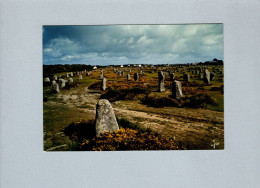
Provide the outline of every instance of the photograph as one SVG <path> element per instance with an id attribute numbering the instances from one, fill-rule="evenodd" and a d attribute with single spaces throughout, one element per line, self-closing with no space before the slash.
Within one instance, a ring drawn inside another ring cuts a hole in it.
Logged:
<path id="1" fill-rule="evenodd" d="M 185 1 L 175 0 L 148 1 L 128 0 L 97 1 L 93 0 L 59 0 L 55 1 L 43 0 L 1 0 L 0 5 L 0 116 L 0 188 L 7 188 L 104 188 L 238 188 L 258 188 L 260 184 L 260 156 L 259 143 L 260 139 L 259 93 L 260 25 L 259 17 L 260 0 L 232 0 L 228 1 L 196 0 Z"/>
<path id="2" fill-rule="evenodd" d="M 43 151 L 127 151 L 150 150 L 224 150 L 224 64 L 223 23 L 209 23 L 207 24 L 128 25 L 42 25 L 43 83 Z"/>

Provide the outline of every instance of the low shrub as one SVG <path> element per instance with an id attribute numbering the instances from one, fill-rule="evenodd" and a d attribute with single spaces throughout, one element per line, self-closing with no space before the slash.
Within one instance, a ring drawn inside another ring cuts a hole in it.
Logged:
<path id="1" fill-rule="evenodd" d="M 206 94 L 202 94 L 202 93 L 194 96 L 188 97 L 184 97 L 180 99 L 173 99 L 169 97 L 163 97 L 157 98 L 159 97 L 154 97 L 146 95 L 141 101 L 142 103 L 147 105 L 150 106 L 158 108 L 165 107 L 179 107 L 198 108 L 207 108 L 208 106 L 209 105 L 216 106 L 217 104 L 215 100 L 213 98 Z"/>
<path id="2" fill-rule="evenodd" d="M 224 85 L 223 85 L 219 87 L 213 87 L 209 90 L 212 91 L 220 91 L 223 95 L 224 91 Z"/>
<path id="3" fill-rule="evenodd" d="M 95 137 L 95 121 L 93 120 L 86 121 L 82 120 L 82 121 L 74 123 L 75 122 L 73 122 L 67 127 L 63 130 L 64 134 L 68 136 L 73 140 L 80 142 L 84 139 L 89 139 Z"/>
<path id="4" fill-rule="evenodd" d="M 106 151 L 131 150 L 181 150 L 185 149 L 182 145 L 181 143 L 177 142 L 170 138 L 166 138 L 154 135 L 146 132 L 142 133 L 136 130 L 126 128 L 128 129 L 121 128 L 121 129 L 115 132 L 108 132 L 101 134 L 101 135 L 90 140 L 84 140 L 80 148 L 82 150 Z"/>
<path id="5" fill-rule="evenodd" d="M 201 91 L 205 91 L 207 90 L 203 87 L 198 87 L 197 90 Z"/>
<path id="6" fill-rule="evenodd" d="M 101 86 L 101 81 L 97 81 L 93 83 L 87 88 L 90 89 L 99 90 Z"/>
<path id="7" fill-rule="evenodd" d="M 202 87 L 206 85 L 207 84 L 202 83 L 204 84 L 197 83 L 199 82 L 191 81 L 193 82 L 182 82 L 182 87 Z"/>
<path id="8" fill-rule="evenodd" d="M 216 106 L 217 104 L 215 100 L 213 98 L 206 94 L 197 94 L 199 95 L 183 98 L 183 100 L 184 102 L 182 106 L 184 107 L 195 108 L 207 108 L 207 104 L 208 105 Z"/>
<path id="9" fill-rule="evenodd" d="M 141 102 L 146 105 L 158 108 L 165 107 L 181 107 L 180 100 L 170 99 L 172 98 L 166 97 L 161 97 L 159 98 L 146 95 L 142 100 L 141 98 Z"/>
<path id="10" fill-rule="evenodd" d="M 184 87 L 182 90 L 183 94 L 186 95 L 197 95 L 199 92 L 193 87 Z"/>
<path id="11" fill-rule="evenodd" d="M 117 101 L 118 100 L 131 100 L 135 99 L 138 95 L 143 94 L 144 94 L 148 95 L 150 92 L 149 90 L 141 88 L 132 88 L 130 89 L 123 89 L 119 90 L 115 89 L 108 89 L 105 93 L 100 96 L 101 99 L 107 99 L 111 102 Z"/>

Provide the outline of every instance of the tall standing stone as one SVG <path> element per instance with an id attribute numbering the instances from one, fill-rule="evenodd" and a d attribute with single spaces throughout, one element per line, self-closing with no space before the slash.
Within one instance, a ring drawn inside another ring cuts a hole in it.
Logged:
<path id="1" fill-rule="evenodd" d="M 134 73 L 134 80 L 137 81 L 139 80 L 139 76 L 138 73 Z"/>
<path id="2" fill-rule="evenodd" d="M 58 93 L 59 91 L 59 84 L 55 83 L 54 88 L 53 86 L 54 91 Z"/>
<path id="3" fill-rule="evenodd" d="M 54 79 L 52 82 L 52 86 L 54 89 L 56 82 Z"/>
<path id="4" fill-rule="evenodd" d="M 204 78 L 203 78 L 205 83 L 208 85 L 210 85 L 210 72 L 206 69 L 205 68 L 204 74 Z"/>
<path id="5" fill-rule="evenodd" d="M 173 81 L 175 77 L 174 73 L 171 73 L 170 76 L 170 80 Z"/>
<path id="6" fill-rule="evenodd" d="M 159 85 L 158 91 L 160 92 L 164 92 L 165 90 L 164 79 L 165 81 L 165 75 L 161 70 L 159 73 L 158 71 L 158 76 L 159 82 L 158 87 Z"/>
<path id="7" fill-rule="evenodd" d="M 203 77 L 203 73 L 200 73 L 199 76 L 200 79 L 203 79 L 204 75 Z"/>
<path id="8" fill-rule="evenodd" d="M 69 78 L 70 76 L 70 74 L 68 72 L 66 77 Z"/>
<path id="9" fill-rule="evenodd" d="M 71 78 L 69 78 L 68 82 L 69 84 L 73 83 L 73 79 Z"/>
<path id="10" fill-rule="evenodd" d="M 79 80 L 82 80 L 82 75 L 79 75 Z"/>
<path id="11" fill-rule="evenodd" d="M 214 80 L 214 79 L 216 75 L 216 73 L 212 72 L 210 72 L 210 79 L 211 81 Z"/>
<path id="12" fill-rule="evenodd" d="M 130 74 L 127 74 L 127 79 L 128 81 L 132 79 L 131 78 Z"/>
<path id="13" fill-rule="evenodd" d="M 64 88 L 66 85 L 66 83 L 64 79 L 59 79 L 59 82 L 60 88 Z"/>
<path id="14" fill-rule="evenodd" d="M 101 89 L 100 87 L 101 91 L 105 91 L 106 89 L 106 80 L 107 79 L 103 78 L 101 84 Z"/>
<path id="15" fill-rule="evenodd" d="M 99 78 L 101 81 L 104 77 L 103 72 L 102 71 Z"/>
<path id="16" fill-rule="evenodd" d="M 190 75 L 188 74 L 184 74 L 184 79 L 186 82 L 190 82 Z"/>
<path id="17" fill-rule="evenodd" d="M 114 112 L 112 107 L 108 100 L 104 99 L 102 99 L 97 103 L 96 110 L 96 121 L 95 119 L 96 136 L 98 136 L 102 133 L 111 131 L 115 131 L 119 130 L 119 128 Z"/>
<path id="18" fill-rule="evenodd" d="M 176 81 L 176 79 L 172 84 L 172 96 L 174 99 L 178 99 L 182 97 L 183 95 L 182 90 L 182 86 L 180 81 Z"/>
<path id="19" fill-rule="evenodd" d="M 73 77 L 73 72 L 72 73 L 71 71 L 70 76 Z"/>
<path id="20" fill-rule="evenodd" d="M 54 75 L 53 77 L 53 81 L 54 79 L 55 81 L 58 79 L 57 75 Z"/>

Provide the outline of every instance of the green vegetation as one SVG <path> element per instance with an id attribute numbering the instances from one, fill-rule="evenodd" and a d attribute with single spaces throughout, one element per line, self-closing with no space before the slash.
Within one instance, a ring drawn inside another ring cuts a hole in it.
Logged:
<path id="1" fill-rule="evenodd" d="M 43 148 L 47 151 L 52 151 L 53 148 L 55 151 L 64 150 L 70 151 L 87 150 L 101 151 L 116 150 L 154 150 L 185 149 L 182 143 L 175 141 L 171 138 L 164 138 L 153 132 L 149 129 L 145 129 L 122 118 L 123 119 L 118 119 L 120 130 L 116 132 L 110 133 L 112 132 L 105 133 L 98 137 L 95 136 L 95 120 L 89 120 L 87 121 L 83 120 L 79 122 L 72 122 L 60 132 L 54 134 L 50 133 L 46 133 L 44 136 L 45 143 Z"/>
<path id="2" fill-rule="evenodd" d="M 80 149 L 90 151 L 88 150 L 101 151 L 106 151 L 139 150 L 181 150 L 185 149 L 182 145 L 181 143 L 177 142 L 170 138 L 166 138 L 156 135 L 145 132 L 142 133 L 136 130 L 130 129 L 125 129 L 123 128 L 115 132 L 107 132 L 102 134 L 98 137 L 96 137 L 91 140 L 84 140 L 84 141 L 81 145 Z"/>
<path id="3" fill-rule="evenodd" d="M 74 65 L 43 65 L 43 77 L 52 77 L 54 74 L 68 72 L 75 72 L 79 70 L 92 70 L 93 68 L 93 66 L 89 65 L 77 64 L 79 65 L 75 64 L 72 64 Z"/>
<path id="4" fill-rule="evenodd" d="M 165 107 L 177 107 L 182 108 L 180 107 L 197 108 L 203 108 L 207 109 L 208 107 L 208 105 L 214 106 L 218 105 L 217 104 L 213 98 L 208 95 L 204 94 L 199 94 L 199 95 L 188 97 L 184 97 L 180 99 L 172 99 L 169 97 L 163 97 L 159 98 L 147 95 L 141 100 L 143 104 L 147 104 L 146 105 L 158 108 Z"/>
<path id="5" fill-rule="evenodd" d="M 134 81 L 133 77 L 135 72 L 140 72 L 139 68 L 129 68 L 133 71 L 130 73 L 132 80 L 128 81 L 126 79 L 127 68 L 123 68 L 117 67 L 117 69 L 126 69 L 125 76 L 119 76 L 114 73 L 112 68 L 105 68 L 104 75 L 107 80 L 107 90 L 100 92 L 100 79 L 99 81 L 100 70 L 93 71 L 92 75 L 83 74 L 83 79 L 79 80 L 75 72 L 83 70 L 92 70 L 92 66 L 68 66 L 59 65 L 55 66 L 44 66 L 44 77 L 50 77 L 51 81 L 53 75 L 60 75 L 63 79 L 67 80 L 66 73 L 74 72 L 73 81 L 69 86 L 67 82 L 65 88 L 60 88 L 60 93 L 55 93 L 52 88 L 50 83 L 43 83 L 43 107 L 44 151 L 58 151 L 95 150 L 131 150 L 160 149 L 178 149 L 182 148 L 193 149 L 209 149 L 213 139 L 222 140 L 222 132 L 219 135 L 219 130 L 222 130 L 223 123 L 219 122 L 224 110 L 224 89 L 223 76 L 217 73 L 215 78 L 209 86 L 204 84 L 203 80 L 199 79 L 199 75 L 191 75 L 191 82 L 187 83 L 183 80 L 183 72 L 180 71 L 175 73 L 175 79 L 181 81 L 183 90 L 184 97 L 180 99 L 173 99 L 171 96 L 171 82 L 167 71 L 165 82 L 166 92 L 161 93 L 157 91 L 158 87 L 158 72 L 148 67 L 141 70 L 145 73 L 140 76 L 140 81 Z M 116 113 L 119 118 L 117 120 L 120 127 L 120 131 L 116 133 L 107 133 L 98 138 L 94 133 L 95 105 L 99 99 L 108 99 L 117 109 Z M 170 121 L 164 121 L 172 118 L 173 114 L 177 119 L 173 121 L 184 121 L 185 123 L 183 130 L 175 129 L 175 124 Z M 212 117 L 210 121 L 219 124 L 218 132 L 214 132 L 216 127 L 213 124 L 210 130 L 204 130 L 205 122 Z M 164 136 L 165 126 L 174 127 L 169 134 Z M 171 142 L 165 141 L 174 135 L 177 139 L 182 141 L 182 144 L 178 143 L 173 138 Z M 149 114 L 145 117 L 132 115 L 139 112 Z M 201 129 L 201 138 L 194 137 L 195 132 Z M 154 140 L 158 138 L 163 145 L 159 145 Z M 197 121 L 195 115 L 198 114 L 201 116 Z M 189 115 L 193 113 L 192 119 L 188 119 Z M 209 66 L 209 71 L 213 71 L 213 67 Z M 168 147 L 167 143 L 172 143 L 172 147 Z M 219 147 L 224 147 L 223 140 Z M 197 123 L 203 119 L 204 124 Z M 101 139 L 112 139 L 107 142 Z M 114 139 L 114 146 L 110 145 Z M 189 73 L 188 68 L 184 71 Z M 156 116 L 162 118 L 157 120 Z M 148 143 L 154 143 L 154 145 L 149 145 Z M 127 134 L 132 134 L 132 138 Z M 201 112 L 208 115 L 203 115 Z M 122 139 L 120 142 L 118 138 Z"/>
<path id="6" fill-rule="evenodd" d="M 117 121 L 120 127 L 123 128 L 129 128 L 135 130 L 137 130 L 142 133 L 145 132 L 151 133 L 153 131 L 149 128 L 145 128 L 135 123 L 133 123 L 124 118 L 117 118 Z"/>
<path id="7" fill-rule="evenodd" d="M 122 90 L 114 89 L 110 89 L 105 92 L 105 93 L 100 96 L 101 99 L 107 99 L 111 102 L 113 102 L 119 100 L 132 100 L 136 99 L 138 95 L 143 94 L 147 95 L 148 93 L 149 95 L 150 91 L 149 89 L 137 88 L 132 88 L 130 89 L 120 89 Z"/>

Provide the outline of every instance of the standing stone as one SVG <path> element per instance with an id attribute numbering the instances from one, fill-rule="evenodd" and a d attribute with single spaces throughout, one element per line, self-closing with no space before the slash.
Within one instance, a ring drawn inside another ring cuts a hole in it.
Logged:
<path id="1" fill-rule="evenodd" d="M 159 85 L 158 91 L 160 92 L 164 92 L 165 90 L 164 79 L 165 81 L 165 75 L 161 70 L 159 73 L 158 71 L 158 76 L 159 82 L 158 87 Z"/>
<path id="2" fill-rule="evenodd" d="M 58 79 L 57 75 L 54 75 L 53 77 L 53 81 L 54 79 L 55 81 Z"/>
<path id="3" fill-rule="evenodd" d="M 171 73 L 170 76 L 170 80 L 173 81 L 175 77 L 174 73 Z"/>
<path id="4" fill-rule="evenodd" d="M 104 77 L 103 72 L 102 71 L 99 78 L 101 81 Z"/>
<path id="5" fill-rule="evenodd" d="M 134 73 L 134 80 L 137 81 L 139 80 L 139 76 L 138 73 Z"/>
<path id="6" fill-rule="evenodd" d="M 96 110 L 96 121 L 95 119 L 96 136 L 98 136 L 102 133 L 111 131 L 115 131 L 119 130 L 119 128 L 114 112 L 112 107 L 108 100 L 104 99 L 102 99 L 97 103 Z"/>
<path id="7" fill-rule="evenodd" d="M 82 80 L 82 75 L 79 75 L 79 80 Z"/>
<path id="8" fill-rule="evenodd" d="M 45 77 L 47 78 L 44 78 L 44 82 L 50 82 L 50 78 L 49 77 Z"/>
<path id="9" fill-rule="evenodd" d="M 205 83 L 208 85 L 210 85 L 210 72 L 206 69 L 204 72 L 204 78 L 203 78 Z"/>
<path id="10" fill-rule="evenodd" d="M 121 71 L 120 74 L 122 76 L 124 76 L 124 71 Z"/>
<path id="11" fill-rule="evenodd" d="M 66 77 L 69 78 L 70 76 L 70 74 L 68 72 Z"/>
<path id="12" fill-rule="evenodd" d="M 101 91 L 105 91 L 106 89 L 106 80 L 107 79 L 103 78 L 101 84 L 101 89 L 100 87 Z"/>
<path id="13" fill-rule="evenodd" d="M 73 72 L 72 73 L 71 71 L 70 76 L 73 77 Z"/>
<path id="14" fill-rule="evenodd" d="M 52 82 L 52 86 L 54 89 L 56 82 L 54 79 Z"/>
<path id="15" fill-rule="evenodd" d="M 59 79 L 59 82 L 60 88 L 64 88 L 66 85 L 66 83 L 64 79 Z"/>
<path id="16" fill-rule="evenodd" d="M 176 79 L 172 84 L 172 96 L 174 99 L 178 99 L 182 97 L 183 95 L 182 90 L 182 86 L 180 81 L 176 81 Z"/>
<path id="17" fill-rule="evenodd" d="M 186 82 L 190 82 L 190 75 L 188 74 L 184 74 L 184 79 Z"/>
<path id="18" fill-rule="evenodd" d="M 69 84 L 73 83 L 73 79 L 71 78 L 69 78 L 68 82 Z"/>
<path id="19" fill-rule="evenodd" d="M 215 78 L 216 74 L 214 72 L 210 72 L 210 81 L 211 81 Z"/>
<path id="20" fill-rule="evenodd" d="M 131 78 L 130 74 L 127 74 L 127 79 L 128 81 L 132 79 Z"/>
<path id="21" fill-rule="evenodd" d="M 203 73 L 200 73 L 199 76 L 200 79 L 203 79 Z"/>
<path id="22" fill-rule="evenodd" d="M 55 83 L 54 88 L 53 86 L 54 91 L 58 93 L 59 91 L 59 84 Z"/>

